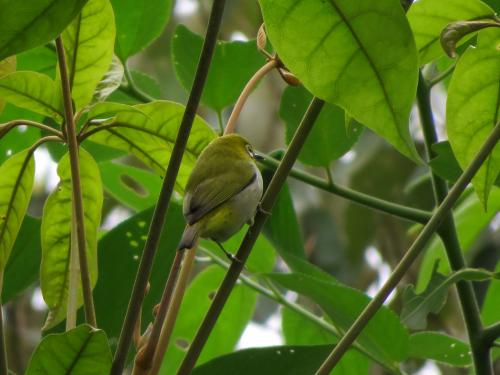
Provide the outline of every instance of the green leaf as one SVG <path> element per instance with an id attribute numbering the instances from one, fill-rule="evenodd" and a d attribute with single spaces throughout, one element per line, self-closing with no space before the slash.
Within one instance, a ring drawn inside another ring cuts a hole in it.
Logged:
<path id="1" fill-rule="evenodd" d="M 143 169 L 107 161 L 99 164 L 103 180 L 104 187 L 107 193 L 124 205 L 131 208 L 136 211 L 140 211 L 150 207 L 156 203 L 161 187 L 161 180 L 159 176 Z"/>
<path id="2" fill-rule="evenodd" d="M 321 167 L 328 167 L 332 161 L 339 158 L 351 149 L 361 134 L 363 129 L 362 125 L 355 123 L 349 131 L 345 124 L 345 114 L 343 110 L 336 106 L 327 103 L 323 108 L 312 129 L 299 155 L 299 160 L 306 164 Z M 286 125 L 286 138 L 287 144 L 289 144 L 313 96 L 302 87 L 287 87 L 283 93 L 280 106 L 280 116 Z"/>
<path id="3" fill-rule="evenodd" d="M 283 333 L 286 344 L 291 345 L 308 345 L 331 344 L 338 342 L 337 337 L 295 311 L 285 306 L 282 310 L 281 320 Z"/>
<path id="4" fill-rule="evenodd" d="M 22 1 L 14 0 L 3 0 L 1 5 L 2 11 L 0 15 L 0 61 L 4 58 L 46 43 L 55 38 L 76 16 L 87 1 L 88 0 L 26 0 Z"/>
<path id="5" fill-rule="evenodd" d="M 80 13 L 62 34 L 67 60 L 72 95 L 77 111 L 90 102 L 97 86 L 110 67 L 112 61 L 115 38 L 115 27 L 113 10 L 109 0 L 89 0 Z"/>
<path id="6" fill-rule="evenodd" d="M 124 112 L 118 113 L 112 122 L 117 125 L 98 132 L 90 137 L 91 141 L 129 152 L 137 157 L 147 165 L 154 169 L 156 173 L 163 175 L 170 157 L 184 111 L 184 106 L 173 102 L 163 101 L 157 101 L 133 106 L 143 113 Z M 202 118 L 197 116 L 194 121 L 176 183 L 177 190 L 182 191 L 192 168 L 198 156 L 207 144 L 217 136 Z"/>
<path id="7" fill-rule="evenodd" d="M 72 188 L 69 156 L 67 153 L 60 161 L 58 165 L 58 174 L 60 178 L 60 183 L 47 199 L 43 212 L 41 232 L 42 259 L 40 274 L 40 280 L 43 297 L 50 310 L 43 329 L 49 329 L 65 318 L 68 295 L 72 213 Z M 98 166 L 90 154 L 80 147 L 79 154 L 80 178 L 83 195 L 83 202 L 85 217 L 84 223 L 86 239 L 86 248 L 91 284 L 95 285 L 97 278 L 97 236 L 100 223 L 103 200 L 103 193 L 99 170 Z M 78 303 L 82 304 L 81 282 L 79 278 L 78 297 Z"/>
<path id="8" fill-rule="evenodd" d="M 27 215 L 25 216 L 5 269 L 3 287 L 1 293 L 1 302 L 5 303 L 14 298 L 28 287 L 32 285 L 38 280 L 41 257 L 40 236 L 40 220 Z"/>
<path id="9" fill-rule="evenodd" d="M 443 29 L 449 24 L 456 21 L 464 21 L 491 17 L 494 13 L 490 7 L 480 0 L 421 0 L 412 4 L 408 13 L 408 19 L 412 28 L 419 55 L 419 62 L 421 66 L 428 63 L 444 54 L 440 44 L 440 36 Z"/>
<path id="10" fill-rule="evenodd" d="M 413 285 L 408 285 L 404 291 L 403 296 L 403 307 L 401 313 L 401 319 L 404 324 L 411 328 L 416 330 L 425 329 L 427 325 L 426 321 L 428 313 L 433 313 L 437 314 L 442 308 L 446 301 L 448 287 L 453 284 L 461 280 L 476 281 L 486 281 L 492 278 L 498 278 L 498 275 L 483 269 L 475 269 L 467 268 L 453 273 L 447 277 L 437 272 L 438 264 L 436 264 L 430 281 L 425 290 L 419 294 L 416 293 Z"/>
<path id="11" fill-rule="evenodd" d="M 417 52 L 411 31 L 399 1 L 393 0 L 370 1 L 328 0 L 284 0 L 279 2 L 279 7 L 274 0 L 260 0 L 267 33 L 280 58 L 313 95 L 344 108 L 354 119 L 373 130 L 397 148 L 400 152 L 414 160 L 420 160 L 408 130 L 408 120 L 417 85 Z"/>
<path id="12" fill-rule="evenodd" d="M 235 103 L 240 93 L 248 81 L 264 62 L 263 56 L 258 52 L 255 41 L 242 42 L 238 41 L 228 42 L 218 41 L 216 45 L 203 93 L 202 98 L 203 103 L 218 112 L 222 111 L 226 107 Z M 182 25 L 178 25 L 174 33 L 172 44 L 172 51 L 173 65 L 178 79 L 186 90 L 191 89 L 203 43 L 203 38 Z"/>
<path id="13" fill-rule="evenodd" d="M 283 258 L 288 264 L 288 257 L 291 255 L 305 259 L 305 253 L 301 233 L 289 188 L 286 182 L 282 187 L 274 206 L 273 204 L 272 214 L 266 221 L 263 232 Z M 262 174 L 264 182 L 264 186 L 268 185 L 274 173 L 274 169 L 263 167 Z M 276 158 L 281 159 L 283 155 L 283 151 L 276 151 L 270 155 Z"/>
<path id="14" fill-rule="evenodd" d="M 179 312 L 178 317 L 165 358 L 160 375 L 174 374 L 181 362 L 186 352 L 186 345 L 190 344 L 211 303 L 212 299 L 224 276 L 226 271 L 214 265 L 199 273 L 187 290 Z M 201 364 L 220 355 L 232 352 L 237 342 L 252 316 L 256 301 L 256 293 L 252 290 L 243 285 L 236 285 L 231 294 L 218 320 L 197 363 Z"/>
<path id="15" fill-rule="evenodd" d="M 471 359 L 470 348 L 468 344 L 453 337 L 437 332 L 420 332 L 410 336 L 409 357 L 413 358 L 430 359 L 453 366 L 470 366 L 472 361 Z"/>
<path id="16" fill-rule="evenodd" d="M 338 283 L 328 282 L 303 274 L 296 273 L 294 274 L 270 274 L 269 277 L 285 287 L 310 298 L 319 305 L 328 315 L 336 327 L 344 332 L 348 329 L 371 299 L 360 291 Z M 382 307 L 368 324 L 359 336 L 357 341 L 360 346 L 375 359 L 380 362 L 392 367 L 394 363 L 402 361 L 407 357 L 408 343 L 408 333 L 395 314 L 386 307 Z M 399 345 L 394 345 L 395 341 Z"/>
<path id="17" fill-rule="evenodd" d="M 0 61 L 0 77 L 2 77 L 6 75 L 15 71 L 16 69 L 16 56 L 12 56 Z M 5 101 L 1 99 L 0 100 L 0 113 L 2 112 L 5 106 Z"/>
<path id="18" fill-rule="evenodd" d="M 500 43 L 500 29 L 492 28 L 479 32 L 477 48 L 469 48 L 458 61 L 449 88 L 446 112 L 448 137 L 452 148 L 459 163 L 464 169 L 470 164 L 484 142 L 500 119 L 500 51 L 497 47 Z M 488 195 L 500 171 L 500 145 L 497 145 L 471 181 L 485 209 L 487 209 Z"/>
<path id="19" fill-rule="evenodd" d="M 143 112 L 137 108 L 126 104 L 121 103 L 107 102 L 102 102 L 97 104 L 91 108 L 88 114 L 88 120 L 95 119 L 99 119 L 113 117 L 119 113 L 126 112 L 131 112 L 140 113 L 147 117 L 147 115 Z"/>
<path id="20" fill-rule="evenodd" d="M 45 116 L 49 116 L 59 120 L 64 117 L 60 106 L 57 99 L 58 91 L 54 82 L 51 78 L 44 74 L 28 71 L 19 71 L 0 78 L 0 98 L 1 98 L 19 107 L 27 109 Z"/>
<path id="21" fill-rule="evenodd" d="M 98 242 L 99 252 L 99 278 L 94 289 L 94 298 L 96 313 L 100 327 L 107 333 L 114 352 L 126 312 L 138 267 L 141 254 L 144 247 L 153 210 L 150 208 L 135 215 L 116 226 L 102 237 Z M 174 201 L 170 203 L 165 225 L 160 238 L 159 249 L 156 255 L 149 282 L 151 287 L 143 302 L 142 309 L 142 333 L 151 321 L 151 312 L 160 299 L 177 246 L 185 226 L 181 206 Z"/>
<path id="22" fill-rule="evenodd" d="M 47 46 L 41 46 L 36 48 L 23 52 L 17 56 L 17 65 L 19 71 L 29 70 L 34 71 L 45 74 L 54 79 L 56 75 L 57 59 L 56 52 Z"/>
<path id="23" fill-rule="evenodd" d="M 6 264 L 20 228 L 30 200 L 33 186 L 35 165 L 30 150 L 26 150 L 12 156 L 0 166 L 0 271 L 0 275 L 4 271 Z"/>
<path id="24" fill-rule="evenodd" d="M 459 242 L 463 252 L 466 253 L 470 250 L 475 241 L 500 209 L 500 188 L 494 187 L 491 192 L 490 199 L 490 209 L 485 213 L 477 197 L 471 194 L 455 209 L 454 216 Z M 431 242 L 425 254 L 420 267 L 416 291 L 423 291 L 429 282 L 435 262 L 439 259 L 439 264 L 438 271 L 443 274 L 448 274 L 450 269 L 445 250 L 439 238 L 436 235 Z"/>
<path id="25" fill-rule="evenodd" d="M 131 75 L 134 83 L 138 89 L 147 94 L 151 97 L 157 99 L 162 98 L 162 91 L 157 80 L 150 76 L 141 72 L 133 70 L 130 70 Z M 148 102 L 148 101 L 143 99 L 136 96 L 125 87 L 120 87 L 120 89 L 112 93 L 108 99 L 110 101 L 111 101 L 129 104 L 138 104 Z"/>
<path id="26" fill-rule="evenodd" d="M 433 172 L 437 174 L 448 181 L 455 182 L 460 176 L 463 172 L 458 163 L 448 141 L 444 141 L 432 145 L 431 147 L 436 156 L 430 160 L 428 164 L 432 168 Z"/>
<path id="27" fill-rule="evenodd" d="M 128 57 L 133 55 L 146 47 L 160 35 L 168 21 L 170 16 L 172 5 L 172 0 L 153 0 L 142 2 L 138 2 L 134 0 L 111 0 L 116 18 L 117 37 L 115 49 L 117 54 L 122 61 L 126 61 Z"/>
<path id="28" fill-rule="evenodd" d="M 194 369 L 193 375 L 233 374 L 244 375 L 272 375 L 279 374 L 296 375 L 311 374 L 316 371 L 330 352 L 332 347 L 328 345 L 323 345 L 319 346 L 282 346 L 240 350 L 236 352 L 216 358 L 209 362 Z M 369 372 L 369 362 L 357 352 L 350 350 L 344 356 L 341 361 L 330 374 L 337 375 L 367 375 Z"/>
<path id="29" fill-rule="evenodd" d="M 27 370 L 26 375 L 63 375 L 67 374 L 78 375 L 97 375 L 108 374 L 111 367 L 112 358 L 105 331 L 97 330 L 87 325 L 81 325 L 71 330 L 61 334 L 52 334 L 45 337 L 36 349 L 31 359 Z"/>
<path id="30" fill-rule="evenodd" d="M 98 84 L 94 92 L 92 100 L 93 103 L 98 102 L 102 102 L 108 98 L 113 92 L 119 88 L 122 82 L 124 74 L 124 68 L 119 59 L 113 55 L 111 64 L 108 70 L 102 78 Z"/>

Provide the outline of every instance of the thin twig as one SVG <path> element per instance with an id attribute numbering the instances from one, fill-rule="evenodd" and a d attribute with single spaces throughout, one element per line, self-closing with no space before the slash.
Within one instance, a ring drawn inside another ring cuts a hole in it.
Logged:
<path id="1" fill-rule="evenodd" d="M 189 374 L 193 369 L 200 354 L 231 292 L 258 237 L 282 187 L 307 137 L 323 106 L 324 102 L 314 97 L 292 140 L 262 199 L 260 207 L 255 217 L 253 226 L 249 228 L 241 245 L 236 255 L 237 261 L 233 261 L 230 268 L 217 292 L 207 313 L 179 369 L 178 374 Z"/>
<path id="2" fill-rule="evenodd" d="M 229 134 L 234 132 L 237 120 L 246 101 L 251 92 L 260 80 L 263 77 L 269 72 L 279 65 L 278 59 L 273 59 L 269 61 L 258 70 L 247 83 L 239 96 L 224 130 L 224 134 Z"/>
<path id="3" fill-rule="evenodd" d="M 92 294 L 92 288 L 87 257 L 86 246 L 85 220 L 80 177 L 79 154 L 79 147 L 76 134 L 76 127 L 74 121 L 70 85 L 63 43 L 60 35 L 56 40 L 56 49 L 58 57 L 60 75 L 61 79 L 65 116 L 67 139 L 69 154 L 71 172 L 72 192 L 72 200 L 76 217 L 75 218 L 77 230 L 77 237 L 83 296 L 86 323 L 96 328 L 96 321 L 95 312 Z"/>
<path id="4" fill-rule="evenodd" d="M 194 246 L 192 249 L 188 250 L 188 253 L 184 260 L 179 277 L 165 321 L 162 328 L 160 337 L 155 353 L 151 370 L 148 375 L 156 375 L 159 373 L 165 353 L 168 347 L 173 330 L 178 314 L 187 285 L 196 254 L 197 246 Z"/>
<path id="5" fill-rule="evenodd" d="M 388 297 L 406 274 L 408 270 L 446 217 L 460 196 L 484 161 L 488 156 L 500 138 L 500 123 L 498 123 L 469 166 L 463 173 L 438 208 L 430 220 L 424 227 L 412 245 L 398 264 L 391 274 L 389 278 L 369 304 L 365 308 L 343 337 L 337 344 L 331 353 L 315 374 L 319 375 L 327 375 L 332 370 L 372 318 L 380 308 Z"/>
<path id="6" fill-rule="evenodd" d="M 446 69 L 430 79 L 429 79 L 427 84 L 429 90 L 434 86 L 443 80 L 447 77 L 454 71 L 456 64 L 457 63 L 454 63 L 451 65 Z"/>
<path id="7" fill-rule="evenodd" d="M 115 354 L 110 375 L 121 375 L 129 349 L 136 321 L 140 311 L 149 277 L 168 209 L 170 200 L 182 158 L 201 97 L 202 91 L 208 72 L 222 18 L 225 0 L 214 0 L 206 35 L 193 84 L 172 152 L 156 207 L 152 218 L 148 235 L 134 284 L 132 293 Z"/>
<path id="8" fill-rule="evenodd" d="M 294 167 L 290 172 L 290 176 L 296 179 L 349 200 L 355 203 L 407 220 L 425 224 L 432 216 L 431 212 L 426 211 L 398 204 L 371 196 L 324 180 Z M 264 154 L 259 154 L 264 158 L 259 162 L 264 165 L 276 169 L 279 164 L 278 160 Z"/>
<path id="9" fill-rule="evenodd" d="M 127 82 L 120 85 L 120 89 L 129 95 L 134 97 L 140 101 L 146 103 L 151 102 L 156 100 L 155 98 L 144 92 L 136 85 L 129 69 L 127 63 L 124 63 L 124 74 Z"/>
<path id="10" fill-rule="evenodd" d="M 500 337 L 500 321 L 489 326 L 484 328 L 482 335 L 482 339 L 485 345 L 489 347 L 491 347 L 495 345 L 495 341 Z"/>
<path id="11" fill-rule="evenodd" d="M 44 124 L 29 120 L 20 119 L 14 120 L 0 125 L 0 134 L 1 134 L 0 138 L 6 134 L 12 129 L 17 126 L 22 126 L 22 125 L 35 127 L 57 136 L 62 139 L 64 138 L 62 132 L 59 131 L 51 127 Z"/>

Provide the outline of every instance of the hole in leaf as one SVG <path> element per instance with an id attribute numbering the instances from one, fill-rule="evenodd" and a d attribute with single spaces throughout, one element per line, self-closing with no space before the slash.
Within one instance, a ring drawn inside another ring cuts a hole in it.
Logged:
<path id="1" fill-rule="evenodd" d="M 127 187 L 134 191 L 137 195 L 145 197 L 147 196 L 149 192 L 136 180 L 131 177 L 127 175 L 121 175 L 120 178 L 121 182 Z"/>
<path id="2" fill-rule="evenodd" d="M 181 349 L 185 351 L 189 346 L 189 341 L 185 339 L 176 339 L 175 341 L 175 345 Z"/>

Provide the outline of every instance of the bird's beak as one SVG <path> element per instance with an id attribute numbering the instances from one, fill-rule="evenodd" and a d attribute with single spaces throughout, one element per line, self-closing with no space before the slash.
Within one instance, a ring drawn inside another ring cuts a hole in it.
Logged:
<path id="1" fill-rule="evenodd" d="M 265 158 L 261 155 L 256 153 L 257 152 L 252 152 L 252 156 L 254 160 L 259 161 L 263 161 L 264 159 Z"/>

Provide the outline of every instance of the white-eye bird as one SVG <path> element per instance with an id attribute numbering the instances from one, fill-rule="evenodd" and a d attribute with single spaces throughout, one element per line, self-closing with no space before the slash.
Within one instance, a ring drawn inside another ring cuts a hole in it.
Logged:
<path id="1" fill-rule="evenodd" d="M 193 169 L 187 182 L 183 206 L 183 211 L 187 224 L 177 250 L 189 249 L 193 247 L 198 237 L 211 239 L 219 245 L 234 234 L 246 223 L 252 224 L 254 216 L 263 192 L 263 183 L 261 174 L 255 162 L 256 156 L 250 143 L 242 136 L 235 134 L 231 134 L 215 138 L 201 153 Z"/>

